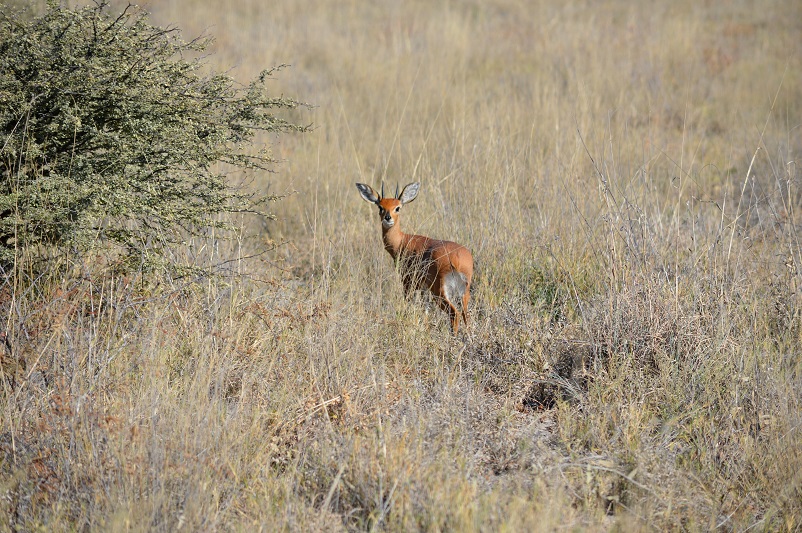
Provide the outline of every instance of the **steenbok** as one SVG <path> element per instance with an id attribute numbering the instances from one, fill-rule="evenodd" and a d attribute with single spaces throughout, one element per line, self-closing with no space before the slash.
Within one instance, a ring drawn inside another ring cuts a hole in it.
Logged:
<path id="1" fill-rule="evenodd" d="M 378 206 L 382 227 L 382 233 L 385 248 L 392 257 L 401 275 L 405 296 L 409 297 L 413 290 L 430 290 L 441 308 L 447 312 L 451 319 L 453 333 L 457 333 L 459 317 L 455 303 L 461 302 L 461 311 L 464 322 L 467 326 L 467 314 L 470 296 L 470 285 L 473 272 L 473 261 L 471 252 L 465 247 L 454 242 L 434 239 L 425 236 L 404 234 L 400 229 L 399 216 L 402 207 L 417 198 L 420 186 L 419 181 L 406 186 L 399 195 L 397 187 L 395 197 L 385 198 L 383 189 L 380 197 L 370 186 L 360 183 L 355 184 L 363 199 Z"/>

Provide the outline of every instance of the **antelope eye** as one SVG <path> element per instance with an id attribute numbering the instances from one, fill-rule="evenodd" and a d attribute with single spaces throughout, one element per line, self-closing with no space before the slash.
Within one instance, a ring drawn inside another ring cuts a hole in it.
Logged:
<path id="1" fill-rule="evenodd" d="M 395 209 L 395 212 L 399 212 L 401 208 L 401 206 L 397 206 Z"/>

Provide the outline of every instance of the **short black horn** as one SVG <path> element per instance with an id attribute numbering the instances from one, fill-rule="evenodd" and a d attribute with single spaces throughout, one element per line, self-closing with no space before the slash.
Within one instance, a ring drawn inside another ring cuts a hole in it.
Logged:
<path id="1" fill-rule="evenodd" d="M 381 186 L 381 198 L 384 198 L 384 184 L 382 179 Z"/>
<path id="2" fill-rule="evenodd" d="M 397 199 L 399 199 L 399 185 L 397 182 L 395 197 Z"/>

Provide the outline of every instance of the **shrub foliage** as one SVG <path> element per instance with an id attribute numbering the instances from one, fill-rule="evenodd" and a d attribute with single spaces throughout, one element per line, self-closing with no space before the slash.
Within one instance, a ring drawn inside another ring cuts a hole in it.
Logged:
<path id="1" fill-rule="evenodd" d="M 225 170 L 268 170 L 274 161 L 268 150 L 253 145 L 256 131 L 279 133 L 307 129 L 275 114 L 302 104 L 292 98 L 269 96 L 264 83 L 275 69 L 267 70 L 247 85 L 237 84 L 229 75 L 208 73 L 204 53 L 210 41 L 207 37 L 185 42 L 175 28 L 162 28 L 149 24 L 146 12 L 130 6 L 121 13 L 112 13 L 106 2 L 73 10 L 51 2 L 43 15 L 32 18 L 11 12 L 0 16 L 0 242 L 0 261 L 7 269 L 22 250 L 49 251 L 68 248 L 79 252 L 105 247 L 121 252 L 131 265 L 163 265 L 165 248 L 215 226 L 224 227 L 222 213 L 246 211 L 264 212 L 264 198 L 230 185 Z"/>

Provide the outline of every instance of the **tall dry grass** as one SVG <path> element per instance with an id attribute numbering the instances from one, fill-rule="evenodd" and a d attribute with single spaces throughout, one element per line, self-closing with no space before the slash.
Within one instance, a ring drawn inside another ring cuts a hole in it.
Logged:
<path id="1" fill-rule="evenodd" d="M 579 530 L 799 530 L 802 525 L 801 359 L 799 171 L 802 76 L 802 9 L 794 2 L 671 3 L 474 1 L 346 2 L 303 1 L 218 3 L 175 0 L 149 4 L 157 22 L 177 24 L 190 37 L 206 30 L 218 38 L 211 65 L 246 80 L 271 64 L 290 63 L 271 84 L 318 107 L 300 118 L 317 126 L 310 135 L 265 139 L 286 162 L 274 174 L 252 177 L 260 188 L 290 195 L 277 206 L 278 221 L 262 228 L 244 220 L 242 240 L 209 252 L 212 261 L 260 252 L 268 238 L 288 241 L 273 254 L 237 264 L 237 275 L 203 281 L 100 277 L 91 265 L 76 265 L 72 278 L 35 279 L 4 289 L 13 358 L 6 357 L 2 415 L 3 525 L 8 528 L 196 529 Z M 376 213 L 360 200 L 353 182 L 423 182 L 421 195 L 403 214 L 404 229 L 469 244 L 478 265 L 470 330 L 453 339 L 444 315 L 423 298 L 407 303 L 383 246 Z"/>

